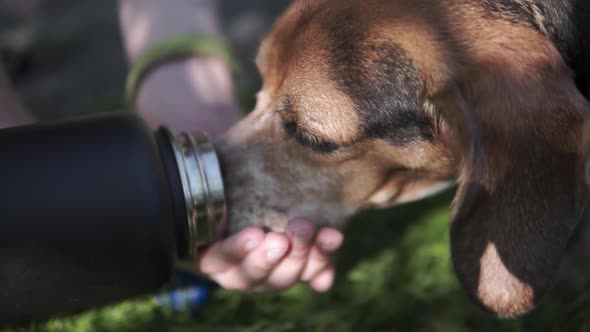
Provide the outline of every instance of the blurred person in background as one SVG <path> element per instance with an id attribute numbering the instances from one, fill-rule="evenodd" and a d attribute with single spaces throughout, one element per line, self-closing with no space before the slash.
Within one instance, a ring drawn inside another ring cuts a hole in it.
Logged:
<path id="1" fill-rule="evenodd" d="M 195 263 L 198 271 L 224 288 L 245 291 L 275 291 L 286 290 L 301 281 L 306 282 L 317 291 L 326 291 L 332 286 L 335 271 L 329 259 L 341 246 L 344 237 L 340 231 L 329 228 L 317 229 L 309 220 L 292 220 L 284 234 L 263 231 L 257 228 L 246 229 L 210 247 Z M 220 58 L 191 56 L 158 66 L 140 85 L 137 91 L 136 109 L 153 129 L 165 125 L 173 131 L 204 131 L 217 138 L 241 118 L 242 114 L 235 99 L 229 64 Z M 176 36 L 191 33 L 221 38 L 218 8 L 219 4 L 217 0 L 118 0 L 118 6 L 121 30 L 128 61 L 131 66 L 151 47 Z M 34 123 L 36 119 L 32 112 L 26 108 L 11 83 L 6 70 L 0 63 L 0 129 Z M 3 6 L 24 17 L 34 17 L 43 14 L 44 7 L 59 0 L 0 0 Z"/>

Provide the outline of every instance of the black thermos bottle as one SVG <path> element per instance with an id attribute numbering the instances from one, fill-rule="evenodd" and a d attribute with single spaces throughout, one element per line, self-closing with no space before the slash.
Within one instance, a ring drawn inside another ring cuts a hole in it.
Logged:
<path id="1" fill-rule="evenodd" d="M 71 313 L 156 291 L 170 278 L 175 264 L 181 260 L 190 260 L 199 246 L 214 240 L 223 227 L 225 205 L 221 173 L 215 152 L 205 136 L 183 134 L 173 137 L 164 127 L 154 134 L 139 117 L 130 112 L 118 112 L 58 123 L 18 127 L 0 131 L 0 324 L 43 319 L 62 313 Z"/>

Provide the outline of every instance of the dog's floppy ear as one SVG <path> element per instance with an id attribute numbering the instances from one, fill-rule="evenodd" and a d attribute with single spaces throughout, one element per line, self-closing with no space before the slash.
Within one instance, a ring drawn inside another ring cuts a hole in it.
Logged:
<path id="1" fill-rule="evenodd" d="M 488 310 L 502 317 L 512 317 L 530 311 L 551 286 L 563 253 L 586 203 L 586 188 L 584 177 L 582 136 L 584 119 L 587 115 L 588 103 L 575 87 L 572 76 L 560 57 L 551 55 L 549 51 L 528 62 L 518 58 L 503 62 L 498 58 L 489 58 L 455 90 L 458 113 L 448 116 L 458 126 L 457 141 L 464 157 L 451 227 L 451 247 L 454 267 L 463 286 L 470 296 Z"/>

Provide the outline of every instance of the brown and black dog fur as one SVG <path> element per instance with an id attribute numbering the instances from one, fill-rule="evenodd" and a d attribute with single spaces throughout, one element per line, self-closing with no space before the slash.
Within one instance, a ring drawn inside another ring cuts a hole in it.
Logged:
<path id="1" fill-rule="evenodd" d="M 590 107 L 584 95 L 590 80 L 589 46 L 583 37 L 590 37 L 590 6 L 583 1 L 495 0 L 297 0 L 282 14 L 261 46 L 257 61 L 264 83 L 255 110 L 218 143 L 227 178 L 232 231 L 254 224 L 281 231 L 290 217 L 305 217 L 323 224 L 338 225 L 358 209 L 390 206 L 422 198 L 458 183 L 451 225 L 451 245 L 454 267 L 466 292 L 485 308 L 505 318 L 530 311 L 552 286 L 562 255 L 586 205 L 588 195 L 584 180 L 584 128 Z"/>

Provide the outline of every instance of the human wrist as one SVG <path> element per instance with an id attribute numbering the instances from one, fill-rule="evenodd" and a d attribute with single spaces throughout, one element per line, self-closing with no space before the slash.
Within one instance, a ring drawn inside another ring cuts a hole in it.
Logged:
<path id="1" fill-rule="evenodd" d="M 223 60 L 215 58 L 188 58 L 167 64 L 156 70 L 143 81 L 138 89 L 136 102 L 137 110 L 152 128 L 164 125 L 174 132 L 187 131 L 205 131 L 213 137 L 219 136 L 240 119 L 242 115 L 235 99 L 231 74 L 229 68 Z"/>
<path id="2" fill-rule="evenodd" d="M 213 136 L 218 136 L 241 117 L 235 98 L 228 56 L 224 57 L 216 39 L 221 38 L 218 27 L 216 1 L 212 0 L 173 0 L 165 2 L 158 0 L 119 0 L 121 26 L 128 55 L 132 68 L 139 66 L 139 73 L 146 74 L 138 79 L 131 78 L 128 88 L 128 97 L 133 109 L 139 112 L 153 128 L 164 124 L 174 132 L 199 130 L 206 131 Z M 156 56 L 157 64 L 146 69 L 149 73 L 143 73 L 142 69 L 146 54 L 155 49 L 161 50 L 162 44 L 166 44 L 166 50 Z M 203 41 L 207 44 L 207 39 L 213 39 L 209 45 L 202 46 Z M 185 40 L 178 43 L 178 37 Z M 185 54 L 190 48 L 193 52 Z M 171 52 L 169 45 L 174 45 Z M 193 34 L 196 40 L 190 39 Z"/>

